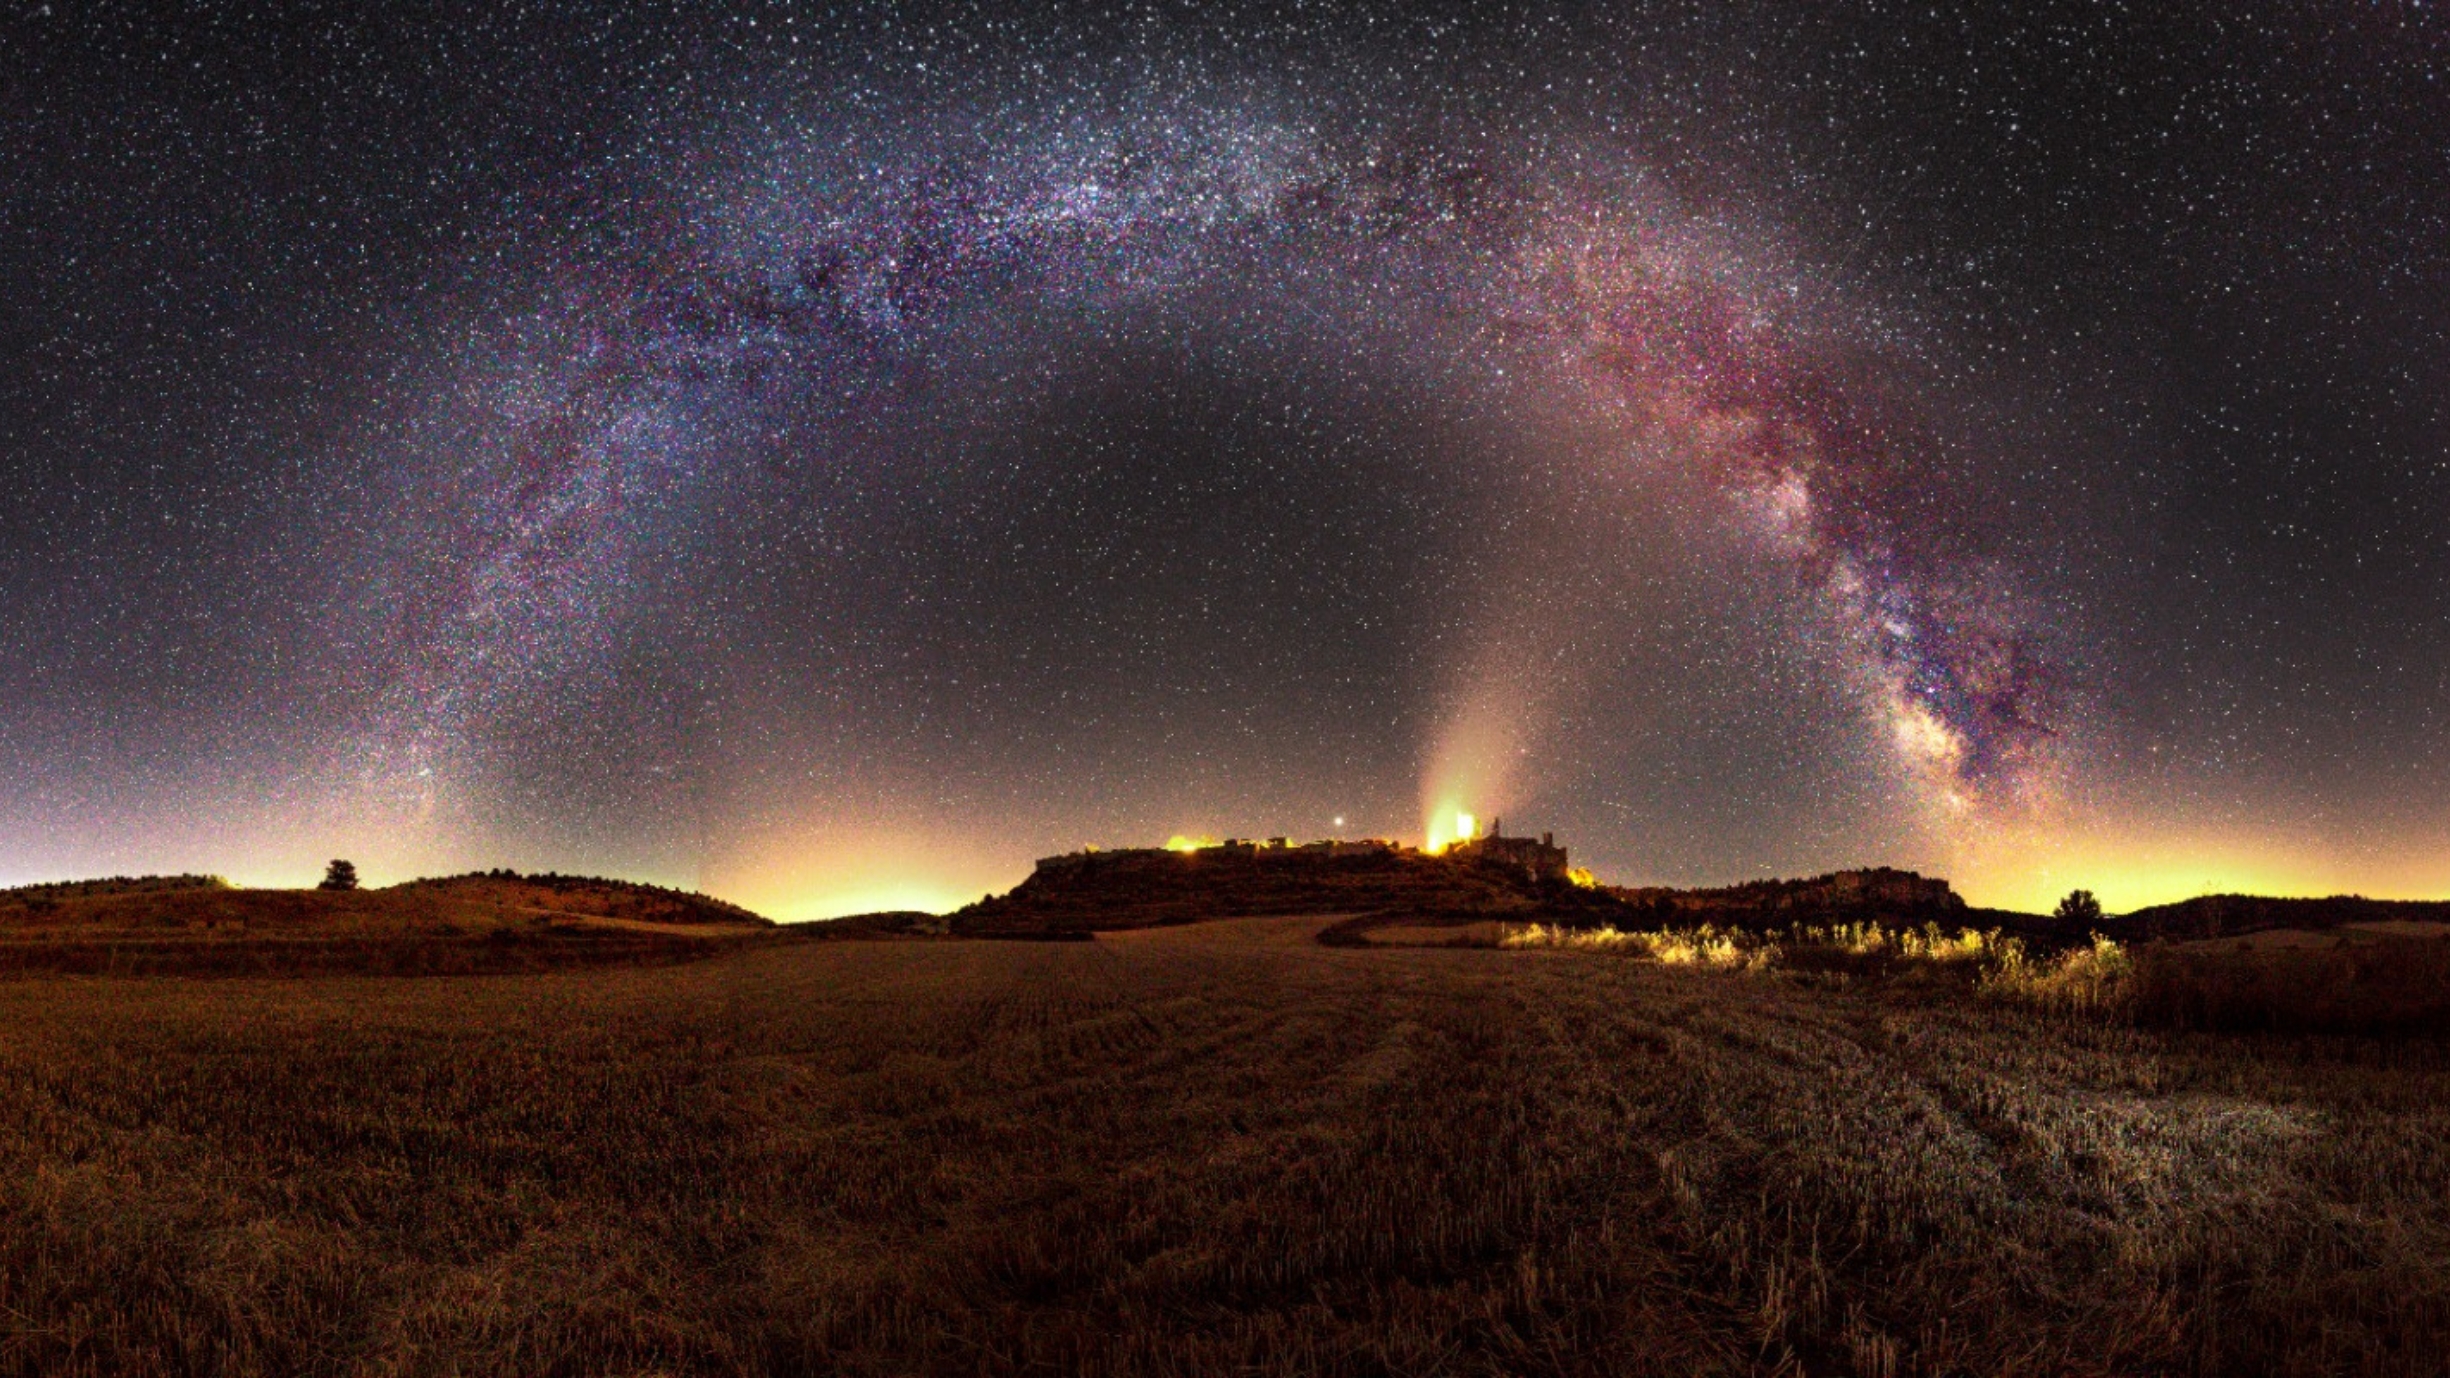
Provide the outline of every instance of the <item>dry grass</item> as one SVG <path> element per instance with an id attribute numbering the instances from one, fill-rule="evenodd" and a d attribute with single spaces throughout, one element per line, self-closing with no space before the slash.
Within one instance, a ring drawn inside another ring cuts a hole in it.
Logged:
<path id="1" fill-rule="evenodd" d="M 1496 945 L 1509 949 L 1541 948 L 1589 952 L 1612 952 L 1644 956 L 1668 965 L 1710 967 L 1724 969 L 1765 969 L 1776 964 L 1781 948 L 1766 934 L 1711 925 L 1651 930 L 1620 929 L 1613 926 L 1589 928 L 1534 924 L 1504 930 Z"/>
<path id="2" fill-rule="evenodd" d="M 1994 1001 L 1897 1003 L 1872 984 L 1810 985 L 1582 953 L 1321 948 L 1303 922 L 1253 921 L 1113 936 L 1092 944 L 847 943 L 765 948 L 685 967 L 445 980 L 28 980 L 0 983 L 0 1371 L 31 1374 L 757 1374 L 2440 1373 L 2450 1360 L 2450 1062 L 2438 1046 L 2151 1033 Z"/>
<path id="3" fill-rule="evenodd" d="M 1959 967 L 1989 975 L 2030 966 L 2025 942 L 1994 929 L 1946 928 L 1939 925 L 1899 926 L 1866 921 L 1819 924 L 1795 923 L 1779 929 L 1708 924 L 1647 929 L 1531 924 L 1506 928 L 1494 945 L 1510 949 L 1541 948 L 1640 955 L 1668 964 L 1759 971 L 1790 968 L 1887 972 L 1906 965 Z"/>
<path id="4" fill-rule="evenodd" d="M 2440 938 L 2339 932 L 2317 943 L 2252 945 L 2230 942 L 2160 945 L 2139 950 L 2132 981 L 2132 1004 L 2139 1018 L 2168 1026 L 2214 1030 L 2421 1036 L 2450 1035 L 2450 942 Z"/>
<path id="5" fill-rule="evenodd" d="M 2135 960 L 2128 947 L 2095 933 L 2088 943 L 2043 960 L 2031 957 L 2020 943 L 1994 942 L 1978 986 L 1986 993 L 2044 1009 L 2090 1016 L 2124 1017 L 2135 1012 Z"/>
<path id="6" fill-rule="evenodd" d="M 2427 924 L 2363 925 L 2322 932 L 2268 930 L 2240 937 L 2127 945 L 2096 933 L 2082 946 L 2038 954 L 2021 938 L 1995 930 L 1851 923 L 1764 929 L 1705 925 L 1636 930 L 1532 924 L 1500 926 L 1490 946 L 1646 956 L 1664 964 L 1762 972 L 1919 977 L 1953 973 L 1981 995 L 2046 1011 L 2162 1027 L 2232 1032 L 2320 1033 L 2394 1037 L 2450 1035 L 2450 940 Z"/>

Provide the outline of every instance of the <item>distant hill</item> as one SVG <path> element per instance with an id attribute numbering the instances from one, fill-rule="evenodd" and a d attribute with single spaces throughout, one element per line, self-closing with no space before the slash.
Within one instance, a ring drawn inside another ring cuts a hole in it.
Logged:
<path id="1" fill-rule="evenodd" d="M 516 908 L 669 924 L 742 924 L 772 927 L 773 921 L 740 906 L 699 893 L 628 881 L 550 873 L 525 875 L 508 869 L 410 881 L 390 889 L 404 893 L 441 895 Z"/>
<path id="2" fill-rule="evenodd" d="M 2107 919 L 2102 928 L 2111 936 L 2131 941 L 2158 938 L 2189 940 L 2219 938 L 2280 929 L 2319 931 L 2350 926 L 2395 923 L 2450 923 L 2450 901 L 2377 901 L 2356 895 L 2321 898 L 2276 898 L 2223 894 L 2144 908 Z"/>
<path id="3" fill-rule="evenodd" d="M 217 974 L 318 972 L 443 973 L 526 970 L 570 965 L 685 960 L 772 936 L 771 920 L 710 897 L 617 880 L 497 872 L 421 881 L 375 890 L 247 890 L 219 882 L 180 885 L 111 881 L 37 887 L 41 893 L 0 892 L 0 971 Z"/>
<path id="4" fill-rule="evenodd" d="M 1951 923 L 1963 922 L 1969 908 L 1946 881 L 1888 867 L 1843 870 L 1803 879 L 1769 879 L 1723 887 L 1678 889 L 1664 887 L 1612 888 L 1612 894 L 1644 909 L 1669 912 L 1680 921 L 1714 921 L 1822 919 L 1857 916 L 1887 920 L 1928 918 Z"/>
<path id="5" fill-rule="evenodd" d="M 796 935 L 810 939 L 828 939 L 862 937 L 941 937 L 950 934 L 950 921 L 946 916 L 929 911 L 897 910 L 845 915 L 824 919 L 796 922 L 786 926 Z"/>
<path id="6" fill-rule="evenodd" d="M 10 909 L 41 905 L 66 900 L 142 894 L 158 894 L 200 890 L 226 890 L 234 888 L 226 878 L 209 875 L 179 874 L 105 878 L 36 884 L 0 889 L 0 916 Z"/>

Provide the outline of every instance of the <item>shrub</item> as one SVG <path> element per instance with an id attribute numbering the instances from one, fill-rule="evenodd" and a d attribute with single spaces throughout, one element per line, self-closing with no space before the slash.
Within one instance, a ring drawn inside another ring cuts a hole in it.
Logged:
<path id="1" fill-rule="evenodd" d="M 2096 932 L 2089 945 L 2066 951 L 2049 960 L 2036 960 L 2027 955 L 2021 944 L 2004 951 L 1983 975 L 1981 986 L 1986 993 L 2043 1008 L 2088 1015 L 2121 1013 L 2131 1006 L 2134 964 L 2126 947 Z"/>

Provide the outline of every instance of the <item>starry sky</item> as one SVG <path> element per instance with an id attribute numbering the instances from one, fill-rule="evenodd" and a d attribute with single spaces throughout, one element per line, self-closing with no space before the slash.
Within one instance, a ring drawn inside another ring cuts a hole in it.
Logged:
<path id="1" fill-rule="evenodd" d="M 1557 834 L 1607 880 L 1700 884 L 1886 862 L 1950 876 L 1974 902 L 2037 909 L 2082 884 L 2116 908 L 2214 890 L 2450 896 L 2450 21 L 2425 5 L 1139 5 L 1030 11 L 1003 5 L 122 6 L 51 1 L 0 10 L 0 882 L 185 869 L 297 885 L 345 855 L 373 882 L 489 865 L 599 872 L 705 889 L 784 918 L 955 904 L 1016 882 L 1039 854 L 1192 835 L 1421 835 L 1454 808 Z"/>

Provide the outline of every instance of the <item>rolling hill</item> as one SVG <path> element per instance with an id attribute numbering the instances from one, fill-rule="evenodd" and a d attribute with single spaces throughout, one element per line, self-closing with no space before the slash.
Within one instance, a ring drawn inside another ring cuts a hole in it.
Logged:
<path id="1" fill-rule="evenodd" d="M 2358 896 L 2283 898 L 2228 894 L 2207 896 L 2140 909 L 2113 917 L 2104 929 L 2122 940 L 2205 940 L 2284 930 L 2323 932 L 2345 929 L 2450 924 L 2450 902 L 2373 900 Z"/>
<path id="2" fill-rule="evenodd" d="M 632 882 L 497 871 L 348 891 L 244 889 L 214 877 L 145 877 L 53 884 L 0 891 L 0 971 L 227 974 L 351 971 L 451 974 L 618 962 L 686 960 L 775 933 L 773 921 L 711 897 Z"/>

